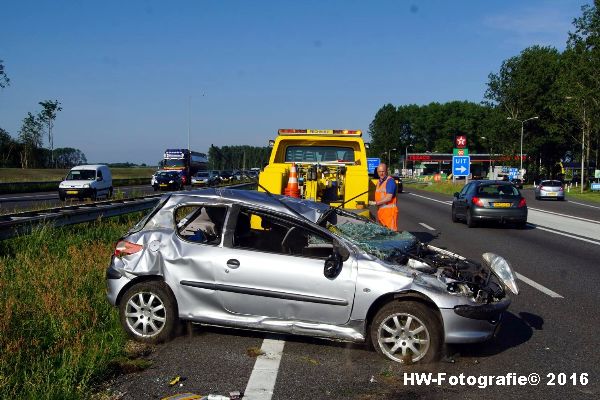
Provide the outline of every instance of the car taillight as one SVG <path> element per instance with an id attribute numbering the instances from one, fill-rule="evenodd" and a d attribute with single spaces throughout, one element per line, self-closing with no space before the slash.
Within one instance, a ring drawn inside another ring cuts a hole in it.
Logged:
<path id="1" fill-rule="evenodd" d="M 539 189 L 540 190 L 547 190 L 542 186 L 540 184 Z"/>
<path id="2" fill-rule="evenodd" d="M 525 198 L 521 198 L 518 205 L 518 208 L 521 208 L 526 206 L 526 200 Z"/>
<path id="3" fill-rule="evenodd" d="M 482 207 L 484 206 L 483 200 L 477 197 L 473 197 L 472 199 L 472 203 L 477 206 Z"/>
<path id="4" fill-rule="evenodd" d="M 120 240 L 122 241 L 117 242 L 113 255 L 117 257 L 121 257 L 137 253 L 143 249 L 143 246 L 141 245 L 124 240 Z"/>

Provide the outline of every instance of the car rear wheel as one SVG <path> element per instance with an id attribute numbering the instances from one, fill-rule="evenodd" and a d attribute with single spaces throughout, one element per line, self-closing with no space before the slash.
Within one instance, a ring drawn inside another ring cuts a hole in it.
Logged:
<path id="1" fill-rule="evenodd" d="M 435 361 L 439 356 L 443 342 L 441 327 L 438 319 L 431 309 L 421 303 L 406 301 L 404 302 L 392 302 L 383 307 L 376 315 L 370 327 L 370 335 L 372 343 L 377 352 L 394 361 L 407 364 L 419 362 L 424 363 Z"/>
<path id="2" fill-rule="evenodd" d="M 476 226 L 476 222 L 472 215 L 472 211 L 469 209 L 466 214 L 466 223 L 469 228 L 472 228 Z"/>
<path id="3" fill-rule="evenodd" d="M 149 343 L 160 343 L 170 338 L 175 328 L 177 319 L 175 301 L 163 282 L 145 282 L 132 286 L 124 295 L 119 305 L 120 313 L 120 320 L 123 327 L 129 336 L 138 341 Z"/>
<path id="4" fill-rule="evenodd" d="M 454 206 L 452 206 L 452 210 L 451 214 L 452 222 L 458 222 L 458 218 L 456 214 L 456 210 Z"/>

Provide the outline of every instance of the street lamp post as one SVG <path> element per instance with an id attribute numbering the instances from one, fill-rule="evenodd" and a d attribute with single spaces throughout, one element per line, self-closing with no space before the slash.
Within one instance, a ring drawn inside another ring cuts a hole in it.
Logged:
<path id="1" fill-rule="evenodd" d="M 583 99 L 583 109 L 582 132 L 582 137 L 581 144 L 582 142 L 581 155 L 581 186 L 580 190 L 582 194 L 584 190 L 584 160 L 585 154 L 584 156 L 585 144 L 585 130 L 586 118 L 585 99 Z M 577 98 L 570 96 L 568 96 L 564 98 L 568 100 L 575 99 Z"/>
<path id="2" fill-rule="evenodd" d="M 391 154 L 391 151 L 396 151 L 397 149 L 395 148 L 391 148 L 393 149 L 388 150 L 388 171 L 390 167 Z"/>
<path id="3" fill-rule="evenodd" d="M 507 117 L 507 120 L 514 120 L 521 123 L 521 128 L 520 147 L 520 171 L 518 172 L 522 173 L 523 167 L 523 139 L 524 127 L 524 123 L 531 120 L 539 119 L 538 115 L 524 120 L 520 120 L 515 118 Z"/>
<path id="4" fill-rule="evenodd" d="M 406 146 L 405 150 L 405 154 L 403 170 L 406 170 L 407 166 L 407 155 L 408 149 L 409 147 L 413 147 L 413 144 L 408 144 L 410 145 Z"/>

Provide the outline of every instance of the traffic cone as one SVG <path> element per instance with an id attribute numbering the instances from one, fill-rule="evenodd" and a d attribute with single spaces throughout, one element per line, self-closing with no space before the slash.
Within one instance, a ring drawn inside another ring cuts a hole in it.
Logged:
<path id="1" fill-rule="evenodd" d="M 291 164 L 290 173 L 288 180 L 287 186 L 285 189 L 284 193 L 286 196 L 298 198 L 300 197 L 300 192 L 298 183 L 297 172 L 295 164 Z"/>

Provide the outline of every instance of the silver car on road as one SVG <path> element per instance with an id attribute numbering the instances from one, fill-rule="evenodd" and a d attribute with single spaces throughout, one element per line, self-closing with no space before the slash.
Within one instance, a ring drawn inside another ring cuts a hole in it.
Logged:
<path id="1" fill-rule="evenodd" d="M 542 180 L 539 184 L 535 186 L 534 190 L 535 198 L 538 200 L 552 198 L 552 199 L 563 200 L 565 199 L 564 188 L 563 183 L 558 180 Z"/>
<path id="2" fill-rule="evenodd" d="M 254 191 L 227 189 L 205 189 L 164 195 L 154 209 L 118 241 L 106 275 L 108 301 L 119 309 L 122 326 L 132 338 L 145 342 L 160 342 L 169 339 L 181 319 L 203 324 L 310 336 L 355 342 L 370 342 L 378 352 L 399 363 L 428 362 L 437 359 L 444 343 L 473 343 L 488 340 L 498 327 L 502 314 L 511 303 L 506 291 L 518 292 L 511 266 L 501 257 L 491 253 L 483 254 L 483 263 L 474 262 L 452 252 L 419 242 L 412 234 L 394 232 L 348 212 L 319 203 Z"/>

